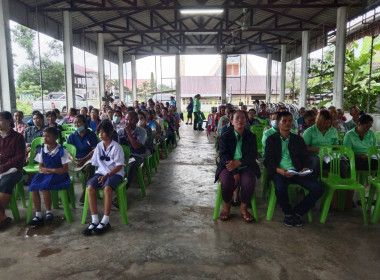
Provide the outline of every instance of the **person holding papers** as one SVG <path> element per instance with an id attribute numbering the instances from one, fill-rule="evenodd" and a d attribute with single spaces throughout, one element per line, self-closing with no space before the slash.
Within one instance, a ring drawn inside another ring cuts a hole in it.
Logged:
<path id="1" fill-rule="evenodd" d="M 322 196 L 324 189 L 314 177 L 308 174 L 313 173 L 308 167 L 308 155 L 304 140 L 299 136 L 290 132 L 293 120 L 292 114 L 288 112 L 279 112 L 277 116 L 277 124 L 279 131 L 267 138 L 265 149 L 265 157 L 264 164 L 268 170 L 268 180 L 273 180 L 277 199 L 285 215 L 284 222 L 285 226 L 302 226 L 302 221 L 301 217 L 311 209 L 316 201 Z M 288 195 L 288 184 L 298 184 L 309 190 L 309 194 L 298 204 L 294 208 L 290 205 Z M 290 170 L 302 172 L 300 175 L 296 175 Z"/>
<path id="2" fill-rule="evenodd" d="M 97 140 L 96 134 L 88 129 L 88 123 L 85 115 L 77 115 L 74 120 L 75 129 L 76 131 L 69 136 L 67 142 L 69 144 L 73 144 L 76 148 L 76 152 L 75 171 L 81 171 L 84 175 L 84 182 L 86 182 L 93 176 L 95 172 L 95 168 L 91 164 L 91 160 L 95 149 L 98 143 L 98 138 Z M 85 190 L 84 188 L 80 199 L 80 203 L 84 204 Z"/>

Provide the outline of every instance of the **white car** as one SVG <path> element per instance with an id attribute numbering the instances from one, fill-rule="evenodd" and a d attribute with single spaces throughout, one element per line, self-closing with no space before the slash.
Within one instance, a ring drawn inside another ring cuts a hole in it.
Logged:
<path id="1" fill-rule="evenodd" d="M 32 108 L 33 110 L 37 110 L 42 112 L 44 113 L 51 110 L 56 108 L 60 110 L 60 112 L 65 113 L 67 112 L 66 101 L 66 97 L 65 93 L 49 93 L 49 95 L 44 96 L 43 105 L 44 105 L 42 109 L 42 99 L 41 97 L 33 101 Z M 76 102 L 76 108 L 86 107 L 90 105 L 94 106 L 96 108 L 100 107 L 99 106 L 99 102 L 91 100 L 86 101 L 83 97 L 77 94 L 75 94 Z"/>

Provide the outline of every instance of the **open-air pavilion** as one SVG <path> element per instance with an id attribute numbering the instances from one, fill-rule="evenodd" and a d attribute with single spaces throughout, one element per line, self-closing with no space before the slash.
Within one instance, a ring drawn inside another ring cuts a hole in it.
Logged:
<path id="1" fill-rule="evenodd" d="M 317 206 L 312 212 L 313 220 L 300 229 L 283 227 L 281 209 L 276 208 L 272 221 L 265 220 L 268 202 L 260 197 L 257 201 L 259 220 L 251 225 L 245 224 L 235 212 L 227 223 L 212 220 L 217 187 L 214 182 L 215 158 L 214 140 L 183 125 L 177 148 L 159 165 L 157 174 L 152 173 L 152 182 L 147 189 L 147 197 L 142 199 L 138 188 L 128 189 L 128 226 L 122 225 L 118 209 L 112 209 L 112 229 L 107 236 L 86 238 L 81 235 L 81 207 L 72 210 L 73 222 L 68 224 L 59 209 L 53 224 L 39 231 L 24 227 L 26 209 L 20 208 L 21 221 L 0 234 L 0 279 L 11 279 L 151 279 L 376 279 L 380 271 L 378 263 L 380 248 L 379 224 L 363 225 L 360 206 L 342 213 L 332 211 L 326 224 L 319 223 L 320 212 Z M 328 38 L 332 36 L 335 41 L 335 56 L 333 104 L 338 108 L 342 108 L 343 100 L 346 41 L 355 34 L 347 34 L 347 22 L 378 7 L 378 1 L 324 0 L 271 0 L 265 1 L 171 0 L 0 0 L 0 110 L 16 111 L 16 97 L 9 21 L 11 20 L 52 37 L 63 42 L 65 82 L 67 108 L 76 107 L 73 52 L 75 46 L 98 57 L 99 93 L 105 93 L 105 59 L 118 65 L 120 88 L 124 87 L 123 63 L 131 61 L 132 75 L 132 101 L 137 99 L 136 74 L 136 59 L 156 55 L 175 55 L 176 91 L 177 100 L 181 100 L 180 55 L 217 54 L 221 56 L 220 100 L 226 100 L 227 86 L 226 62 L 228 54 L 254 54 L 267 58 L 266 101 L 271 102 L 271 61 L 281 62 L 279 101 L 285 102 L 286 62 L 301 57 L 301 63 L 299 107 L 307 104 L 308 54 L 327 45 Z M 379 17 L 365 24 L 371 37 L 379 34 Z M 120 99 L 124 100 L 125 92 L 120 91 Z M 263 187 L 258 182 L 257 193 Z"/>

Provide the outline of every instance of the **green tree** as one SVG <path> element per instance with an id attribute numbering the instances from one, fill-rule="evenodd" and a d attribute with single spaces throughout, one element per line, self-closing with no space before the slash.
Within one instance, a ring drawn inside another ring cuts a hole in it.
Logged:
<path id="1" fill-rule="evenodd" d="M 286 68 L 286 78 L 287 76 L 286 84 L 286 88 L 290 88 L 290 97 L 293 101 L 294 100 L 299 96 L 300 90 L 300 66 L 298 61 L 296 60 L 292 60 L 294 61 L 290 61 Z"/>
<path id="2" fill-rule="evenodd" d="M 150 92 L 155 92 L 155 81 L 153 72 L 151 72 L 150 83 Z"/>
<path id="3" fill-rule="evenodd" d="M 12 37 L 13 41 L 19 45 L 20 47 L 24 48 L 27 54 L 28 59 L 34 67 L 37 57 L 37 56 L 33 48 L 33 45 L 35 40 L 36 32 L 22 25 L 17 24 L 12 30 Z"/>
<path id="4" fill-rule="evenodd" d="M 150 83 L 146 81 L 143 81 L 137 88 L 137 94 L 140 99 L 143 98 L 141 99 L 148 100 L 146 99 L 151 98 L 150 89 Z"/>

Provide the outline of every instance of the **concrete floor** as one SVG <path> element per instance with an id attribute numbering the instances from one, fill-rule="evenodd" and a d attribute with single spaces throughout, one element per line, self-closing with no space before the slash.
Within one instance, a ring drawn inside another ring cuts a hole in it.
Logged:
<path id="1" fill-rule="evenodd" d="M 207 138 L 205 132 L 194 132 L 190 126 L 182 125 L 179 145 L 166 159 L 160 162 L 158 175 L 153 173 L 153 183 L 147 187 L 147 198 L 141 198 L 139 189 L 133 186 L 128 191 L 128 226 L 123 226 L 117 209 L 111 211 L 111 230 L 104 236 L 83 237 L 80 231 L 85 228 L 80 223 L 82 206 L 72 211 L 75 220 L 70 224 L 63 220 L 63 210 L 55 210 L 56 219 L 53 224 L 37 230 L 25 226 L 26 209 L 19 207 L 22 220 L 0 234 L 0 279 L 174 279 L 379 279 L 380 269 L 380 224 L 363 226 L 360 207 L 344 212 L 331 212 L 325 225 L 319 223 L 319 210 L 313 209 L 314 222 L 305 224 L 303 228 L 288 228 L 283 226 L 281 210 L 277 206 L 272 222 L 265 221 L 267 202 L 258 198 L 259 223 L 244 224 L 237 208 L 232 210 L 233 216 L 226 222 L 212 220 L 217 185 L 213 183 L 215 168 L 215 152 L 213 146 L 213 138 Z M 76 186 L 78 198 L 81 187 Z M 262 189 L 258 185 L 257 194 Z"/>

